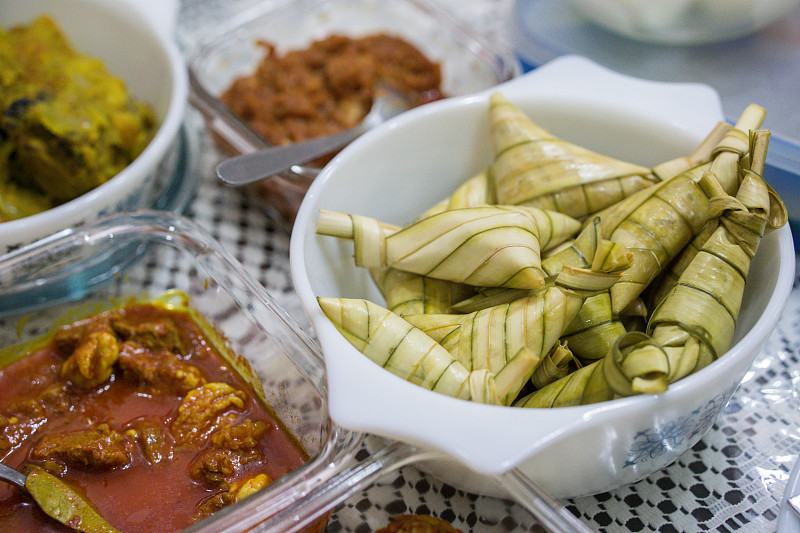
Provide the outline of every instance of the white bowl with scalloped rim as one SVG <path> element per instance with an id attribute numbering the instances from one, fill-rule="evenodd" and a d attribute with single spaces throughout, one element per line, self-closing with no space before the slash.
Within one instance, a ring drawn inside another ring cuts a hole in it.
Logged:
<path id="1" fill-rule="evenodd" d="M 718 95 L 703 85 L 655 83 L 619 75 L 580 57 L 564 57 L 490 90 L 475 95 L 442 101 L 413 110 L 362 136 L 325 167 L 305 197 L 292 233 L 290 260 L 296 290 L 320 340 L 326 359 L 331 418 L 341 426 L 444 452 L 450 458 L 423 466 L 445 481 L 477 493 L 508 495 L 492 477 L 516 466 L 556 498 L 573 497 L 609 490 L 636 481 L 666 466 L 697 442 L 713 423 L 774 328 L 791 289 L 794 272 L 794 252 L 788 227 L 765 236 L 751 269 L 734 346 L 714 364 L 672 385 L 664 394 L 621 399 L 593 405 L 553 409 L 524 409 L 477 404 L 437 394 L 402 380 L 367 359 L 341 335 L 318 307 L 316 297 L 352 297 L 384 302 L 366 272 L 353 266 L 352 244 L 314 233 L 319 208 L 371 216 L 395 224 L 407 223 L 490 162 L 487 110 L 489 94 L 498 90 L 553 133 L 596 150 L 649 166 L 690 152 L 723 116 Z"/>

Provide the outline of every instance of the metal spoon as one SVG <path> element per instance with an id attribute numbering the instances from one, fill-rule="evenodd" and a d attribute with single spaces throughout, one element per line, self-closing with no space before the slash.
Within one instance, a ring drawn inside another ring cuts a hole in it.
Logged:
<path id="1" fill-rule="evenodd" d="M 382 88 L 377 91 L 371 109 L 359 125 L 354 128 L 332 135 L 286 145 L 273 146 L 233 157 L 221 162 L 215 169 L 219 179 L 229 185 L 238 186 L 246 185 L 282 172 L 293 167 L 334 151 L 345 146 L 365 131 L 410 108 L 408 102 L 403 96 L 388 88 Z"/>
<path id="2" fill-rule="evenodd" d="M 77 531 L 88 533 L 121 533 L 103 519 L 86 499 L 73 488 L 57 477 L 38 467 L 31 467 L 29 473 L 26 475 L 0 462 L 0 479 L 14 485 L 27 494 L 35 501 L 42 511 L 59 522 Z"/>
<path id="3" fill-rule="evenodd" d="M 193 69 L 188 68 L 190 86 L 189 101 L 205 118 L 208 128 L 224 143 L 237 153 L 242 154 L 269 148 L 270 144 L 230 111 L 224 104 L 206 90 Z M 282 173 L 281 177 L 288 179 L 294 185 L 302 189 L 307 189 L 319 173 L 320 169 L 299 165 L 294 165 L 286 172 Z"/>

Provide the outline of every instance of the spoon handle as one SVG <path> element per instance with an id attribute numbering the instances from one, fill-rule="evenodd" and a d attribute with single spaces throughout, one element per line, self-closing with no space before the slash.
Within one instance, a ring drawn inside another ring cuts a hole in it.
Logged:
<path id="1" fill-rule="evenodd" d="M 273 146 L 233 157 L 222 161 L 216 168 L 217 175 L 220 180 L 230 185 L 245 185 L 285 171 L 296 165 L 304 163 L 323 155 L 330 153 L 346 145 L 354 139 L 363 131 L 363 127 L 357 127 L 336 134 L 286 145 Z"/>
<path id="2" fill-rule="evenodd" d="M 190 67 L 188 70 L 190 86 L 189 101 L 205 118 L 210 129 L 238 153 L 246 153 L 262 149 L 270 146 L 260 136 L 243 124 L 218 100 L 206 91 L 194 72 Z"/>
<path id="3" fill-rule="evenodd" d="M 28 491 L 25 487 L 26 479 L 26 475 L 0 462 L 0 480 L 10 483 L 23 490 Z"/>

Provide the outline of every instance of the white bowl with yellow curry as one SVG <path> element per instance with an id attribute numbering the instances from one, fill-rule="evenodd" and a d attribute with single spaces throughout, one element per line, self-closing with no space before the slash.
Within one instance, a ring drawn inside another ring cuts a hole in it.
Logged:
<path id="1" fill-rule="evenodd" d="M 147 207 L 154 197 L 158 165 L 167 156 L 180 128 L 187 100 L 187 80 L 180 54 L 174 43 L 150 20 L 127 1 L 65 0 L 18 2 L 0 0 L 0 162 L 0 253 L 4 253 L 64 229 L 75 227 L 108 213 Z"/>

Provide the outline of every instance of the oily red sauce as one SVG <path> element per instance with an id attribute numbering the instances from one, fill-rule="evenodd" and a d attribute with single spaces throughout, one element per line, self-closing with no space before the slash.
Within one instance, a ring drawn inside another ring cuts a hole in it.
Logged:
<path id="1" fill-rule="evenodd" d="M 149 304 L 135 304 L 120 310 L 104 313 L 71 326 L 73 334 L 62 336 L 72 340 L 46 344 L 0 372 L 0 459 L 7 465 L 22 470 L 27 463 L 42 466 L 84 492 L 105 519 L 126 533 L 179 531 L 231 501 L 216 505 L 207 502 L 229 495 L 242 480 L 264 473 L 273 481 L 304 463 L 306 456 L 245 382 L 228 367 L 188 314 Z M 110 377 L 90 386 L 73 373 L 62 376 L 71 349 L 80 345 L 96 330 L 112 331 L 119 341 L 127 341 L 127 361 L 148 356 L 162 361 L 162 366 L 151 365 L 138 373 L 127 371 L 122 355 L 112 364 Z M 122 436 L 121 447 L 129 458 L 124 464 L 107 465 L 108 454 L 98 453 L 95 460 L 82 460 L 90 444 L 78 441 L 67 455 L 48 456 L 34 450 L 53 435 L 58 439 L 106 427 Z M 45 515 L 14 488 L 0 485 L 0 530 L 58 532 L 69 530 Z M 199 420 L 177 423 L 180 405 L 199 388 L 211 390 L 209 385 L 233 392 L 241 401 L 215 409 L 204 406 L 194 409 Z M 245 454 L 248 459 L 222 474 L 198 475 L 196 466 L 204 454 Z M 257 423 L 262 430 L 234 445 L 216 440 L 213 436 L 233 427 L 248 428 Z M 160 427 L 158 455 L 142 444 L 143 427 Z M 182 381 L 192 366 L 192 379 Z M 170 368 L 184 371 L 170 374 Z M 196 435 L 186 429 L 198 429 Z"/>
<path id="2" fill-rule="evenodd" d="M 376 85 L 380 81 L 405 95 L 411 107 L 442 98 L 440 66 L 407 41 L 392 35 L 377 33 L 358 38 L 335 34 L 312 43 L 308 48 L 295 50 L 279 55 L 271 43 L 261 42 L 266 54 L 254 73 L 237 79 L 220 97 L 225 104 L 264 138 L 274 145 L 286 144 L 342 131 L 358 124 L 370 109 Z"/>

